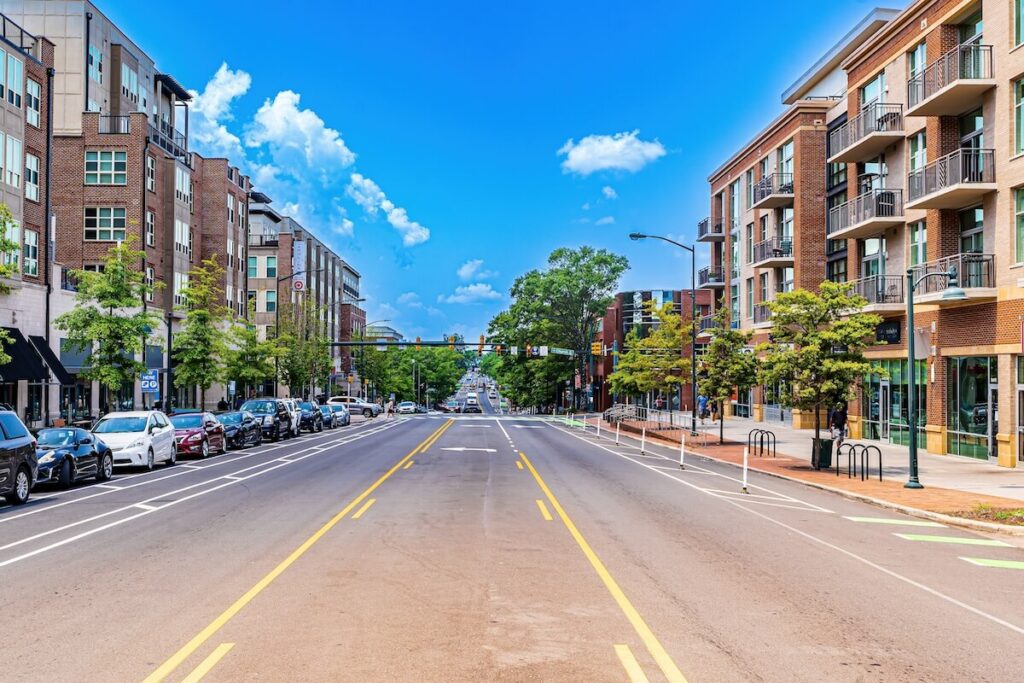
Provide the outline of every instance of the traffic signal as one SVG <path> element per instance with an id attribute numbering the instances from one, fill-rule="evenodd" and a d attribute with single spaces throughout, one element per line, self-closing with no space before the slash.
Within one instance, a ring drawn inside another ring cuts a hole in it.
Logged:
<path id="1" fill-rule="evenodd" d="M 482 356 L 483 352 L 483 348 L 485 343 L 485 336 L 481 334 L 479 338 L 478 351 L 478 357 Z"/>
<path id="2" fill-rule="evenodd" d="M 416 347 L 415 347 L 417 351 L 421 350 L 421 339 L 418 335 L 416 338 Z"/>
<path id="3" fill-rule="evenodd" d="M 502 353 L 502 346 L 501 344 L 497 344 L 495 348 L 495 351 L 497 355 L 501 355 Z"/>
<path id="4" fill-rule="evenodd" d="M 526 357 L 528 358 L 532 356 L 532 347 L 530 344 L 526 344 L 525 349 L 526 353 Z"/>
<path id="5" fill-rule="evenodd" d="M 591 355 L 598 356 L 602 355 L 602 346 L 601 342 L 593 342 L 591 345 Z"/>
<path id="6" fill-rule="evenodd" d="M 449 347 L 450 351 L 455 349 L 455 345 L 456 337 L 451 335 L 448 339 L 449 343 Z"/>

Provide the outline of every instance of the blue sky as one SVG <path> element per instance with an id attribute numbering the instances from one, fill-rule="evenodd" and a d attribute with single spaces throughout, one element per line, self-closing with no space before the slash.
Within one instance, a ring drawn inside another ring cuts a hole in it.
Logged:
<path id="1" fill-rule="evenodd" d="M 636 229 L 692 241 L 697 221 L 708 213 L 707 174 L 780 111 L 780 92 L 873 7 L 874 3 L 797 0 L 769 5 L 745 0 L 725 3 L 558 1 L 511 3 L 451 2 L 219 2 L 179 0 L 170 19 L 187 25 L 187 31 L 172 30 L 142 5 L 117 0 L 101 7 L 156 59 L 159 67 L 202 95 L 192 115 L 194 147 L 207 153 L 226 152 L 244 165 L 279 208 L 287 208 L 361 271 L 369 319 L 387 318 L 406 335 L 432 338 L 455 331 L 474 339 L 506 301 L 514 277 L 543 263 L 552 248 L 587 244 L 624 253 L 633 265 L 621 288 L 679 288 L 689 284 L 688 260 L 657 243 L 631 243 L 625 235 Z"/>

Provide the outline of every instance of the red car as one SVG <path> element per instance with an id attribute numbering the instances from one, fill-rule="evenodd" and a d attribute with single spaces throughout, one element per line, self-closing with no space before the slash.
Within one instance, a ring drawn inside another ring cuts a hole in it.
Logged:
<path id="1" fill-rule="evenodd" d="M 193 413 L 181 413 L 171 416 L 170 420 L 175 429 L 175 437 L 177 452 L 180 456 L 193 455 L 205 458 L 213 451 L 220 453 L 226 452 L 227 446 L 224 427 L 211 412 L 195 412 Z"/>

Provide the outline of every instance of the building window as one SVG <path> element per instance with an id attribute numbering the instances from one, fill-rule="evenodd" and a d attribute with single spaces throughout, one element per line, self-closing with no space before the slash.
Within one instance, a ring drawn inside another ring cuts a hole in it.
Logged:
<path id="1" fill-rule="evenodd" d="M 145 274 L 146 296 L 145 294 L 147 302 L 152 302 L 154 299 L 155 273 L 154 268 L 147 265 Z"/>
<path id="2" fill-rule="evenodd" d="M 918 221 L 908 225 L 908 231 L 910 238 L 910 266 L 916 266 L 925 263 L 927 259 L 927 231 L 925 221 Z"/>
<path id="3" fill-rule="evenodd" d="M 730 226 L 734 229 L 739 226 L 740 208 L 740 181 L 738 180 L 730 184 Z M 323 267 L 322 261 L 320 266 Z"/>
<path id="4" fill-rule="evenodd" d="M 829 189 L 837 187 L 847 181 L 847 163 L 830 163 L 828 166 L 828 185 Z"/>
<path id="5" fill-rule="evenodd" d="M 85 185 L 127 185 L 127 152 L 123 151 L 103 150 L 85 151 Z"/>
<path id="6" fill-rule="evenodd" d="M 6 233 L 6 239 L 15 244 L 15 248 L 8 252 L 4 253 L 4 261 L 5 265 L 12 266 L 16 269 L 19 269 L 21 246 L 21 242 L 20 235 L 21 231 L 20 224 L 15 221 L 11 221 L 7 226 Z"/>
<path id="7" fill-rule="evenodd" d="M 126 64 L 122 63 L 122 81 L 121 86 L 122 94 L 133 103 L 138 104 L 139 100 L 138 83 L 138 74 Z"/>
<path id="8" fill-rule="evenodd" d="M 271 278 L 277 278 L 277 257 L 273 256 L 267 256 L 266 259 L 266 277 Z"/>
<path id="9" fill-rule="evenodd" d="M 1024 0 L 1014 0 L 1014 45 L 1020 45 L 1024 40 Z"/>
<path id="10" fill-rule="evenodd" d="M 247 260 L 247 274 L 249 278 L 254 278 L 258 277 L 258 257 L 254 256 L 249 256 Z"/>
<path id="11" fill-rule="evenodd" d="M 754 179 L 754 173 L 753 169 L 748 169 L 745 174 L 746 202 L 746 208 L 750 209 L 753 204 L 755 182 Z"/>
<path id="12" fill-rule="evenodd" d="M 769 158 L 770 157 L 766 156 L 759 161 L 759 171 L 761 179 L 766 178 L 769 174 Z"/>
<path id="13" fill-rule="evenodd" d="M 155 246 L 155 213 L 152 211 L 146 210 L 145 224 L 146 232 L 145 237 L 146 245 L 151 247 Z"/>
<path id="14" fill-rule="evenodd" d="M 126 209 L 122 207 L 84 207 L 84 239 L 88 241 L 124 241 L 126 237 Z"/>
<path id="15" fill-rule="evenodd" d="M 960 238 L 960 253 L 974 253 L 979 254 L 984 253 L 984 213 L 982 207 L 976 207 L 959 212 Z"/>
<path id="16" fill-rule="evenodd" d="M 745 291 L 746 298 L 747 318 L 753 318 L 754 306 L 754 279 L 751 277 L 746 280 L 746 293 Z"/>
<path id="17" fill-rule="evenodd" d="M 186 203 L 191 204 L 191 189 L 190 172 L 180 167 L 176 167 L 175 172 L 175 194 L 176 198 Z"/>
<path id="18" fill-rule="evenodd" d="M 39 236 L 38 232 L 27 230 L 26 229 L 23 250 L 24 275 L 38 276 L 38 260 L 39 256 L 38 249 L 38 244 Z"/>
<path id="19" fill-rule="evenodd" d="M 146 189 L 151 192 L 155 192 L 156 161 L 155 158 L 147 155 L 146 160 Z"/>
<path id="20" fill-rule="evenodd" d="M 21 174 L 25 164 L 23 156 L 22 145 L 21 141 L 8 135 L 6 145 L 6 180 L 7 184 L 13 187 L 20 187 L 21 183 Z"/>
<path id="21" fill-rule="evenodd" d="M 870 81 L 860 89 L 860 104 L 862 108 L 878 102 L 883 102 L 886 88 L 885 83 L 885 74 L 884 71 L 878 74 Z"/>
<path id="22" fill-rule="evenodd" d="M 782 174 L 792 174 L 794 165 L 794 141 L 790 139 L 777 149 L 777 165 L 776 172 Z"/>
<path id="23" fill-rule="evenodd" d="M 730 286 L 730 303 L 731 325 L 734 329 L 739 327 L 740 310 L 739 293 L 739 285 L 734 284 Z"/>
<path id="24" fill-rule="evenodd" d="M 90 45 L 88 53 L 88 73 L 89 77 L 102 84 L 103 80 L 102 51 L 97 47 Z"/>
<path id="25" fill-rule="evenodd" d="M 25 154 L 25 198 L 35 202 L 39 202 L 39 171 L 40 161 L 38 157 L 32 154 Z"/>
<path id="26" fill-rule="evenodd" d="M 826 277 L 830 282 L 842 283 L 847 281 L 847 262 L 845 258 L 828 261 L 826 268 Z"/>
<path id="27" fill-rule="evenodd" d="M 272 290 L 267 290 L 265 294 L 266 294 L 266 312 L 276 312 L 276 298 L 277 292 Z"/>
<path id="28" fill-rule="evenodd" d="M 235 216 L 235 199 L 233 195 L 229 194 L 227 196 L 228 220 L 228 225 L 231 226 L 234 224 Z"/>
<path id="29" fill-rule="evenodd" d="M 1014 82 L 1014 114 L 1015 150 L 1016 154 L 1020 154 L 1024 153 L 1024 110 L 1021 109 L 1024 107 L 1024 78 Z"/>
<path id="30" fill-rule="evenodd" d="M 1024 263 L 1024 188 L 1019 188 L 1014 190 L 1015 202 L 1015 259 L 1017 263 Z"/>
<path id="31" fill-rule="evenodd" d="M 174 305 L 181 306 L 185 304 L 185 297 L 184 292 L 188 287 L 188 281 L 189 281 L 187 273 L 174 272 L 173 301 Z"/>
<path id="32" fill-rule="evenodd" d="M 234 241 L 230 236 L 227 240 L 226 257 L 227 257 L 226 264 L 226 269 L 232 269 L 234 266 Z"/>
<path id="33" fill-rule="evenodd" d="M 926 44 L 923 42 L 914 47 L 914 49 L 907 53 L 908 61 L 908 79 L 914 79 L 922 73 L 927 65 L 926 58 Z"/>
<path id="34" fill-rule="evenodd" d="M 26 82 L 26 119 L 27 123 L 35 127 L 40 127 L 41 115 L 41 85 L 34 80 L 28 79 Z"/>
<path id="35" fill-rule="evenodd" d="M 12 54 L 8 54 L 7 61 L 7 98 L 8 102 L 16 107 L 20 108 L 22 104 L 23 80 L 23 71 L 24 67 L 23 62 L 18 59 Z"/>
<path id="36" fill-rule="evenodd" d="M 191 260 L 192 253 L 191 246 L 191 231 L 188 223 L 179 219 L 175 219 L 175 250 L 180 253 L 187 254 Z"/>
<path id="37" fill-rule="evenodd" d="M 909 170 L 914 171 L 923 168 L 927 163 L 927 151 L 926 134 L 923 130 L 910 137 L 910 143 Z"/>
<path id="38" fill-rule="evenodd" d="M 861 277 L 869 277 L 883 275 L 885 271 L 884 264 L 884 257 L 885 251 L 884 238 L 872 238 L 861 241 L 861 248 L 862 261 L 861 266 Z"/>

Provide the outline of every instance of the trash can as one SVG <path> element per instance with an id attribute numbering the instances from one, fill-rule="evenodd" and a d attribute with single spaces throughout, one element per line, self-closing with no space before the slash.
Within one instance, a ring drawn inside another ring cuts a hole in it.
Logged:
<path id="1" fill-rule="evenodd" d="M 812 439 L 812 466 L 818 470 L 831 468 L 832 452 L 834 440 L 822 438 L 823 439 Z"/>

